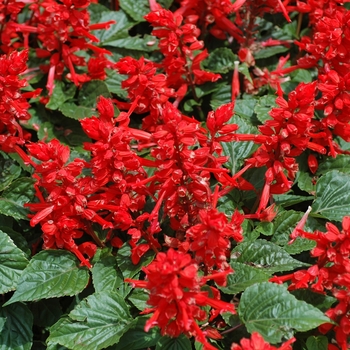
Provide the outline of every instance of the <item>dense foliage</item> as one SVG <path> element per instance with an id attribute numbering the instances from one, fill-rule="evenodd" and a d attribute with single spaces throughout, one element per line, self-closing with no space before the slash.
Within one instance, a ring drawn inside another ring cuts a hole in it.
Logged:
<path id="1" fill-rule="evenodd" d="M 0 8 L 0 169 L 0 285 L 2 300 L 0 319 L 0 350 L 48 349 L 53 350 L 145 349 L 318 350 L 350 349 L 350 12 L 347 0 L 125 0 L 95 3 L 89 0 L 2 0 Z"/>

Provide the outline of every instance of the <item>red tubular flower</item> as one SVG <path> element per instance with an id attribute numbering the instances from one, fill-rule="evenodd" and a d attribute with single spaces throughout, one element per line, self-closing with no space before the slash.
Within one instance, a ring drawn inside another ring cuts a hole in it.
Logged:
<path id="1" fill-rule="evenodd" d="M 30 105 L 27 100 L 28 99 L 39 95 L 41 89 L 30 92 L 22 93 L 21 89 L 27 86 L 27 81 L 24 79 L 20 79 L 20 74 L 24 73 L 27 68 L 26 63 L 28 59 L 28 51 L 24 50 L 20 52 L 13 51 L 8 55 L 4 55 L 0 56 L 0 116 L 0 150 L 7 152 L 18 152 L 23 157 L 26 163 L 30 163 L 29 158 L 25 156 L 24 151 L 21 152 L 18 145 L 22 145 L 30 138 L 30 134 L 22 130 L 22 128 L 19 123 L 30 119 L 30 115 L 28 112 Z"/>
<path id="2" fill-rule="evenodd" d="M 161 329 L 162 335 L 167 335 L 173 337 L 177 337 L 181 334 L 194 337 L 203 344 L 205 349 L 214 350 L 206 338 L 209 334 L 198 326 L 197 321 L 201 322 L 207 319 L 207 314 L 202 307 L 209 306 L 219 313 L 224 312 L 235 312 L 233 305 L 219 300 L 219 293 L 215 288 L 211 287 L 214 297 L 209 297 L 207 292 L 201 291 L 201 287 L 210 276 L 205 279 L 198 276 L 198 265 L 194 262 L 189 254 L 185 254 L 174 250 L 171 248 L 165 253 L 158 253 L 154 261 L 146 267 L 142 268 L 146 276 L 146 281 L 141 281 L 129 279 L 124 280 L 137 288 L 143 288 L 149 290 L 149 298 L 147 302 L 152 308 L 144 310 L 144 313 L 153 312 L 151 318 L 146 322 L 145 332 L 156 325 Z"/>
<path id="3" fill-rule="evenodd" d="M 243 338 L 240 342 L 241 345 L 240 345 L 233 343 L 231 346 L 231 350 L 292 350 L 291 344 L 296 340 L 295 338 L 291 338 L 291 339 L 284 343 L 279 347 L 278 348 L 271 345 L 263 339 L 263 338 L 259 333 L 255 332 L 253 332 L 250 339 Z"/>

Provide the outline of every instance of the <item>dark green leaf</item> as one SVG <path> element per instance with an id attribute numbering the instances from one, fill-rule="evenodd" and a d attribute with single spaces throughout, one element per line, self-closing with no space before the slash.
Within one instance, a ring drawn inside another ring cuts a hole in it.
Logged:
<path id="1" fill-rule="evenodd" d="M 34 317 L 34 325 L 45 328 L 53 325 L 59 319 L 62 314 L 62 309 L 60 303 L 57 299 L 50 299 L 48 300 L 41 300 L 37 302 L 29 304 L 29 307 Z"/>
<path id="2" fill-rule="evenodd" d="M 70 312 L 69 317 L 61 320 L 51 327 L 48 344 L 58 343 L 70 349 L 79 350 L 79 349 L 92 350 L 97 350 L 102 349 L 117 343 L 122 335 L 132 326 L 132 320 L 127 307 L 123 299 L 117 292 L 110 291 L 93 294 L 80 302 L 73 311 Z"/>
<path id="3" fill-rule="evenodd" d="M 0 230 L 0 290 L 0 294 L 8 293 L 6 292 L 16 289 L 17 283 L 23 271 L 27 265 L 28 261 L 24 253 L 14 244 L 12 240 L 7 234 Z"/>
<path id="4" fill-rule="evenodd" d="M 350 157 L 349 155 L 345 155 L 339 154 L 336 158 L 328 157 L 321 163 L 320 162 L 319 167 L 317 173 L 319 175 L 324 174 L 332 170 L 338 170 L 338 171 L 346 174 L 350 174 Z"/>
<path id="5" fill-rule="evenodd" d="M 128 31 L 137 23 L 122 10 L 116 11 L 110 11 L 105 7 L 99 4 L 90 4 L 89 8 L 91 24 L 108 22 L 109 21 L 115 21 L 116 23 L 110 25 L 109 29 L 95 30 L 91 33 L 99 39 L 98 45 L 109 45 L 108 41 L 118 38 L 128 37 L 129 35 Z"/>
<path id="6" fill-rule="evenodd" d="M 32 347 L 32 341 L 33 335 L 32 330 L 33 318 L 31 313 L 25 304 L 18 303 L 5 307 L 0 310 L 0 318 L 6 318 L 6 321 L 0 334 L 0 350 L 30 350 Z"/>
<path id="7" fill-rule="evenodd" d="M 136 307 L 141 311 L 150 306 L 147 305 L 147 301 L 149 298 L 149 294 L 142 289 L 134 289 L 130 295 L 129 294 L 128 300 Z"/>
<path id="8" fill-rule="evenodd" d="M 237 56 L 233 54 L 232 50 L 222 47 L 216 49 L 212 52 L 211 52 L 209 56 L 203 63 L 204 70 L 205 69 L 211 71 L 215 73 L 226 73 L 234 69 L 234 61 L 237 61 Z"/>
<path id="9" fill-rule="evenodd" d="M 178 336 L 180 337 L 175 338 L 171 338 L 166 336 L 159 339 L 156 345 L 156 350 L 191 350 L 192 348 L 191 343 L 189 339 L 183 335 Z"/>
<path id="10" fill-rule="evenodd" d="M 254 284 L 266 281 L 270 278 L 270 274 L 266 273 L 261 269 L 241 263 L 232 261 L 230 264 L 234 271 L 234 273 L 228 275 L 227 280 L 227 285 L 224 287 L 219 287 L 219 289 L 225 293 L 230 294 L 236 294 L 243 291 L 248 287 Z"/>
<path id="11" fill-rule="evenodd" d="M 115 350 L 129 350 L 146 349 L 155 346 L 160 336 L 159 328 L 155 327 L 152 328 L 147 332 L 144 331 L 144 327 L 146 322 L 149 317 L 141 316 L 143 317 L 137 317 L 131 328 L 123 335 L 118 343 L 115 347 Z"/>
<path id="12" fill-rule="evenodd" d="M 90 117 L 97 114 L 96 110 L 90 107 L 78 106 L 75 103 L 71 102 L 67 102 L 60 106 L 59 109 L 62 113 L 65 116 L 74 119 L 79 120 Z"/>
<path id="13" fill-rule="evenodd" d="M 122 89 L 121 85 L 122 81 L 127 79 L 127 77 L 128 76 L 119 74 L 116 70 L 111 70 L 107 69 L 106 71 L 107 75 L 105 82 L 110 92 L 115 94 L 119 97 L 126 99 L 127 97 L 127 91 L 123 89 Z"/>
<path id="14" fill-rule="evenodd" d="M 27 215 L 30 211 L 23 207 L 23 204 L 33 202 L 35 197 L 34 194 L 35 193 L 33 184 L 35 183 L 35 180 L 27 177 L 25 178 L 19 178 L 12 182 L 10 186 L 7 187 L 0 198 L 0 213 L 7 216 L 10 216 L 18 220 L 21 219 L 28 220 Z"/>
<path id="15" fill-rule="evenodd" d="M 96 106 L 96 103 L 99 96 L 103 96 L 107 98 L 111 97 L 107 87 L 106 83 L 100 80 L 93 80 L 89 82 L 85 84 L 84 84 L 79 94 L 79 100 L 78 98 L 79 105 L 92 108 Z"/>
<path id="16" fill-rule="evenodd" d="M 10 159 L 9 160 L 7 156 L 4 156 L 0 155 L 0 191 L 2 191 L 10 185 L 13 181 L 14 180 L 20 176 L 21 172 L 21 168 L 15 161 Z"/>
<path id="17" fill-rule="evenodd" d="M 131 37 L 130 36 L 123 38 L 117 38 L 112 40 L 112 39 L 106 43 L 108 46 L 113 47 L 128 49 L 141 51 L 144 52 L 151 52 L 158 49 L 158 39 L 155 37 L 147 34 L 142 37 L 137 36 Z"/>
<path id="18" fill-rule="evenodd" d="M 313 208 L 313 213 L 330 220 L 338 221 L 342 221 L 343 217 L 349 214 L 350 202 L 350 175 L 342 173 L 335 170 L 333 170 L 328 172 L 319 179 L 316 185 L 316 198 L 312 206 Z"/>
<path id="19" fill-rule="evenodd" d="M 284 249 L 269 241 L 259 239 L 253 242 L 244 242 L 233 249 L 233 257 L 235 257 L 237 262 L 249 264 L 256 267 L 263 268 L 264 272 L 270 273 L 293 270 L 298 267 L 308 266 L 308 264 L 303 263 L 291 257 Z"/>
<path id="20" fill-rule="evenodd" d="M 319 336 L 315 337 L 316 336 L 309 336 L 306 342 L 307 350 L 327 350 L 328 348 L 328 341 L 327 337 L 323 336 Z"/>
<path id="21" fill-rule="evenodd" d="M 147 0 L 140 0 L 136 1 L 132 0 L 119 0 L 120 7 L 131 17 L 136 21 L 139 22 L 146 21 L 143 17 L 149 13 L 150 12 L 149 1 Z M 158 0 L 157 3 L 159 3 L 164 8 L 169 8 L 173 1 L 174 0 Z"/>
<path id="22" fill-rule="evenodd" d="M 88 269 L 84 268 L 80 268 L 77 258 L 70 252 L 59 250 L 45 250 L 35 255 L 31 260 L 29 264 L 23 272 L 18 283 L 17 289 L 13 296 L 6 304 L 10 304 L 19 301 L 31 301 L 63 296 L 71 296 L 79 293 L 85 288 L 89 279 Z"/>
<path id="23" fill-rule="evenodd" d="M 284 339 L 290 339 L 296 331 L 304 332 L 317 327 L 322 324 L 330 321 L 320 310 L 305 302 L 297 300 L 292 294 L 290 294 L 284 286 L 265 282 L 248 287 L 242 295 L 238 309 L 239 316 L 249 332 L 258 332 L 263 336 L 265 340 L 273 344 L 279 343 Z"/>
<path id="24" fill-rule="evenodd" d="M 55 86 L 52 94 L 49 101 L 46 105 L 46 108 L 53 110 L 55 110 L 59 108 L 64 102 L 73 98 L 75 94 L 76 90 L 76 86 L 74 84 L 70 84 L 68 88 L 66 90 L 64 82 L 57 80 L 55 80 Z"/>
<path id="25" fill-rule="evenodd" d="M 277 55 L 277 54 L 285 52 L 289 50 L 287 47 L 283 46 L 269 46 L 271 47 L 266 47 L 262 49 L 254 54 L 254 58 L 257 60 L 260 59 L 264 59 L 273 56 Z"/>
<path id="26" fill-rule="evenodd" d="M 220 85 L 218 89 L 212 94 L 212 98 L 210 102 L 211 107 L 214 111 L 215 110 L 222 105 L 231 102 L 232 96 L 232 89 L 230 85 Z"/>
<path id="27" fill-rule="evenodd" d="M 232 174 L 234 174 L 240 169 L 243 164 L 245 159 L 251 155 L 258 147 L 254 142 L 223 142 L 221 143 L 223 150 L 223 155 L 230 157 L 225 165 L 230 169 Z M 257 134 L 258 132 L 257 128 L 248 123 L 245 119 L 235 115 L 230 120 L 228 124 L 236 124 L 240 127 L 237 132 L 239 134 Z"/>
<path id="28" fill-rule="evenodd" d="M 132 263 L 131 258 L 131 249 L 128 243 L 125 243 L 118 251 L 116 257 L 119 269 L 120 269 L 124 277 L 124 279 L 127 278 L 132 278 L 140 271 L 142 267 L 147 265 L 152 261 L 154 256 L 154 252 L 150 252 L 150 251 L 144 255 L 139 263 L 140 264 L 135 265 Z"/>
<path id="29" fill-rule="evenodd" d="M 305 301 L 309 304 L 310 304 L 324 312 L 328 310 L 330 308 L 336 303 L 337 299 L 331 296 L 314 292 L 309 289 L 296 289 L 298 290 L 294 290 L 290 293 L 292 294 L 299 300 Z"/>

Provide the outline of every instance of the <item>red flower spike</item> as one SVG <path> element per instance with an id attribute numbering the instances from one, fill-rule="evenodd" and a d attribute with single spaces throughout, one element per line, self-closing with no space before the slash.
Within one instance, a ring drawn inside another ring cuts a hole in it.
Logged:
<path id="1" fill-rule="evenodd" d="M 190 336 L 194 336 L 196 340 L 202 343 L 206 349 L 213 349 L 206 338 L 206 331 L 201 329 L 197 323 L 207 319 L 206 312 L 200 307 L 207 306 L 211 306 L 216 311 L 220 313 L 225 311 L 234 312 L 234 308 L 232 304 L 225 302 L 219 301 L 219 293 L 215 288 L 211 287 L 214 297 L 210 298 L 207 292 L 201 291 L 201 285 L 205 283 L 198 275 L 198 265 L 194 263 L 189 254 L 178 252 L 171 248 L 165 253 L 158 253 L 154 261 L 142 269 L 146 275 L 146 281 L 139 281 L 126 278 L 126 282 L 131 283 L 137 288 L 144 288 L 149 290 L 149 298 L 147 302 L 153 308 L 146 311 L 154 313 L 145 325 L 145 332 L 157 325 L 161 330 L 161 334 L 173 337 L 178 337 L 181 333 Z"/>

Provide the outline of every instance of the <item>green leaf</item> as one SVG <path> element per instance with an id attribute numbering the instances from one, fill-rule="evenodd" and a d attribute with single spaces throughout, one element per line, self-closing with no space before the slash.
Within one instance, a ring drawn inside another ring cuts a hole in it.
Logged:
<path id="1" fill-rule="evenodd" d="M 122 9 L 131 17 L 138 22 L 142 22 L 146 20 L 142 18 L 150 12 L 149 1 L 147 0 L 136 0 L 138 1 L 130 0 L 119 0 L 119 4 Z M 174 0 L 158 0 L 157 3 L 159 3 L 164 8 L 169 8 Z"/>
<path id="2" fill-rule="evenodd" d="M 317 173 L 319 175 L 324 174 L 332 170 L 337 170 L 342 173 L 349 174 L 350 174 L 350 157 L 349 155 L 345 155 L 339 154 L 336 158 L 328 157 L 321 163 L 320 162 L 319 167 Z"/>
<path id="3" fill-rule="evenodd" d="M 103 257 L 98 261 L 94 265 L 92 269 L 92 278 L 94 287 L 96 292 L 100 292 L 109 290 L 113 291 L 117 291 L 118 288 L 124 283 L 123 276 L 119 276 L 117 269 L 116 259 L 113 255 L 108 255 Z"/>
<path id="4" fill-rule="evenodd" d="M 276 100 L 276 96 L 274 95 L 265 95 L 261 97 L 260 97 L 257 102 L 255 106 L 254 111 L 257 115 L 257 119 L 262 123 L 263 123 L 268 120 L 272 119 L 268 113 L 272 110 L 271 109 L 277 106 L 275 102 Z"/>
<path id="5" fill-rule="evenodd" d="M 260 59 L 264 59 L 287 51 L 290 49 L 284 46 L 279 45 L 277 46 L 266 47 L 254 53 L 254 57 L 256 60 Z"/>
<path id="6" fill-rule="evenodd" d="M 128 243 L 125 243 L 118 251 L 116 257 L 119 269 L 120 269 L 123 275 L 124 279 L 127 278 L 132 278 L 140 271 L 142 267 L 147 265 L 152 261 L 154 256 L 154 252 L 149 251 L 142 257 L 140 262 L 138 263 L 140 264 L 134 265 L 131 261 L 131 249 Z"/>
<path id="7" fill-rule="evenodd" d="M 85 84 L 84 84 L 79 94 L 78 103 L 78 104 L 83 106 L 92 108 L 96 106 L 96 103 L 99 96 L 103 96 L 107 98 L 111 97 L 107 87 L 106 83 L 100 80 L 93 80 L 89 82 Z"/>
<path id="8" fill-rule="evenodd" d="M 176 338 L 172 338 L 165 336 L 166 337 L 161 337 L 157 342 L 155 350 L 191 350 L 192 348 L 190 340 L 185 336 L 184 335 L 180 335 L 180 336 Z"/>
<path id="9" fill-rule="evenodd" d="M 57 80 L 55 80 L 55 86 L 52 94 L 49 101 L 46 105 L 45 107 L 49 109 L 54 110 L 58 109 L 64 102 L 73 98 L 75 94 L 76 90 L 76 86 L 73 84 L 69 84 L 69 86 L 65 91 L 65 86 L 64 82 Z"/>
<path id="10" fill-rule="evenodd" d="M 155 36 L 145 34 L 143 37 L 137 36 L 130 37 L 132 36 L 130 36 L 123 38 L 112 39 L 105 44 L 109 46 L 114 47 L 128 49 L 140 51 L 145 52 L 150 52 L 154 51 L 158 49 L 158 40 Z"/>
<path id="11" fill-rule="evenodd" d="M 330 321 L 320 310 L 305 302 L 297 300 L 292 294 L 290 294 L 284 286 L 265 282 L 248 287 L 242 295 L 238 309 L 239 316 L 249 332 L 258 332 L 263 336 L 265 340 L 273 344 L 280 343 L 284 339 L 290 339 L 296 331 L 304 332 L 317 327 L 322 324 Z"/>
<path id="12" fill-rule="evenodd" d="M 23 204 L 33 202 L 35 197 L 35 193 L 33 184 L 35 183 L 35 180 L 27 177 L 25 178 L 19 178 L 14 181 L 5 189 L 0 198 L 0 214 L 13 217 L 17 220 L 23 219 L 28 220 L 27 216 L 30 211 L 23 207 Z"/>
<path id="13" fill-rule="evenodd" d="M 33 318 L 31 313 L 25 304 L 18 303 L 16 304 L 1 308 L 0 313 L 0 317 L 7 319 L 0 334 L 0 350 L 30 350 L 32 347 L 32 341 L 33 335 L 32 330 Z"/>
<path id="14" fill-rule="evenodd" d="M 14 244 L 12 240 L 7 234 L 0 230 L 0 248 L 1 246 L 0 255 L 0 294 L 4 294 L 12 290 L 16 289 L 17 283 L 23 271 L 27 265 L 28 261 L 24 253 Z"/>
<path id="15" fill-rule="evenodd" d="M 17 289 L 13 296 L 6 304 L 7 305 L 19 301 L 31 301 L 63 296 L 71 296 L 80 293 L 87 285 L 89 278 L 88 270 L 85 268 L 80 268 L 78 260 L 72 253 L 61 250 L 46 250 L 40 252 L 33 257 L 29 264 L 23 272 L 18 283 Z"/>
<path id="16" fill-rule="evenodd" d="M 337 302 L 337 299 L 331 296 L 314 292 L 309 289 L 297 289 L 290 292 L 299 300 L 302 300 L 311 305 L 318 308 L 319 309 L 323 312 L 327 311 L 330 308 Z"/>
<path id="17" fill-rule="evenodd" d="M 2 191 L 10 185 L 13 181 L 14 180 L 20 176 L 21 172 L 21 167 L 14 161 L 8 158 L 5 154 L 5 156 L 0 155 L 0 191 Z"/>
<path id="18" fill-rule="evenodd" d="M 122 10 L 116 11 L 109 11 L 106 7 L 99 4 L 95 4 L 91 3 L 89 7 L 90 19 L 91 24 L 108 22 L 109 21 L 115 21 L 116 23 L 110 25 L 109 29 L 93 30 L 91 33 L 99 39 L 98 45 L 103 46 L 109 45 L 108 41 L 110 41 L 116 38 L 128 37 L 129 35 L 128 31 L 137 23 Z"/>
<path id="19" fill-rule="evenodd" d="M 115 70 L 107 69 L 106 68 L 107 77 L 104 82 L 105 82 L 110 92 L 115 94 L 119 97 L 125 99 L 127 98 L 127 91 L 122 88 L 121 85 L 122 81 L 126 80 L 128 76 L 120 74 Z"/>
<path id="20" fill-rule="evenodd" d="M 235 101 L 235 105 L 234 110 L 235 114 L 240 116 L 246 119 L 251 123 L 252 116 L 254 115 L 254 111 L 256 103 L 255 99 L 250 98 L 248 99 L 239 99 Z M 237 133 L 240 133 L 239 129 Z"/>
<path id="21" fill-rule="evenodd" d="M 149 295 L 145 290 L 141 289 L 134 289 L 130 295 L 129 294 L 128 300 L 136 307 L 141 311 L 143 311 L 146 307 L 150 307 L 147 304 L 148 298 L 149 300 Z"/>
<path id="22" fill-rule="evenodd" d="M 298 267 L 308 266 L 308 264 L 303 263 L 293 258 L 282 248 L 271 242 L 261 239 L 259 239 L 253 242 L 243 242 L 233 249 L 232 253 L 237 262 L 253 264 L 253 266 L 263 268 L 264 272 L 270 273 L 293 270 Z"/>
<path id="23" fill-rule="evenodd" d="M 230 49 L 223 47 L 215 49 L 213 52 L 211 52 L 209 56 L 202 64 L 204 68 L 205 69 L 215 73 L 226 73 L 234 69 L 234 61 L 237 61 L 237 57 Z"/>
<path id="24" fill-rule="evenodd" d="M 115 348 L 115 350 L 129 350 L 146 349 L 155 346 L 160 336 L 159 328 L 155 327 L 152 328 L 147 332 L 144 331 L 144 327 L 146 322 L 149 317 L 143 316 L 141 317 L 137 317 L 131 328 L 121 337 L 118 343 Z"/>
<path id="25" fill-rule="evenodd" d="M 211 102 L 210 100 L 210 105 L 213 110 L 215 110 L 222 105 L 231 102 L 232 96 L 232 90 L 230 85 L 220 85 L 218 89 L 214 92 L 213 91 Z"/>
<path id="26" fill-rule="evenodd" d="M 50 330 L 50 335 L 47 340 L 48 344 L 58 343 L 70 349 L 79 350 L 79 349 L 90 350 L 97 350 L 105 348 L 118 342 L 120 338 L 132 325 L 132 319 L 126 304 L 122 297 L 118 293 L 111 291 L 107 291 L 93 294 L 84 299 L 70 312 L 69 317 L 58 321 Z"/>
<path id="27" fill-rule="evenodd" d="M 227 285 L 224 287 L 219 287 L 219 289 L 225 293 L 230 294 L 236 294 L 243 291 L 248 287 L 254 284 L 266 281 L 270 278 L 270 274 L 265 273 L 265 272 L 258 268 L 241 263 L 232 261 L 230 264 L 234 271 L 234 273 L 228 275 L 227 280 Z"/>
<path id="28" fill-rule="evenodd" d="M 221 145 L 223 149 L 223 155 L 228 156 L 228 160 L 225 164 L 231 171 L 232 174 L 234 174 L 240 169 L 243 164 L 245 159 L 251 155 L 258 147 L 254 142 L 222 142 Z M 228 124 L 237 124 L 239 127 L 237 133 L 242 134 L 257 134 L 258 132 L 257 128 L 248 123 L 245 119 L 235 115 L 230 120 Z"/>
<path id="29" fill-rule="evenodd" d="M 328 219 L 329 220 L 342 221 L 343 217 L 349 214 L 350 202 L 350 175 L 341 173 L 335 170 L 333 170 L 328 172 L 319 179 L 316 185 L 316 198 L 312 206 L 315 214 Z"/>
<path id="30" fill-rule="evenodd" d="M 292 244 L 289 244 L 290 239 L 290 235 L 301 219 L 304 213 L 289 210 L 277 216 L 274 223 L 274 233 L 271 239 L 271 242 L 284 247 L 285 250 L 290 254 L 297 254 L 307 250 L 311 250 L 315 245 L 314 241 L 303 238 L 298 237 Z M 309 218 L 308 221 L 309 221 L 313 218 Z M 305 228 L 307 230 L 307 224 Z"/>
<path id="31" fill-rule="evenodd" d="M 328 348 L 328 341 L 327 337 L 323 336 L 309 336 L 306 342 L 307 350 L 327 350 Z"/>
<path id="32" fill-rule="evenodd" d="M 311 73 L 307 70 L 303 69 L 297 69 L 296 71 L 292 72 L 291 77 L 292 75 L 292 80 L 293 82 L 302 83 L 309 83 L 313 81 Z"/>
<path id="33" fill-rule="evenodd" d="M 307 192 L 311 194 L 314 194 L 316 189 L 316 186 L 313 181 L 313 177 L 307 172 L 303 171 L 299 171 L 297 174 L 297 179 L 296 179 L 298 187 L 303 191 Z"/>
<path id="34" fill-rule="evenodd" d="M 148 0 L 140 0 L 136 1 L 132 0 L 119 0 L 119 4 L 122 9 L 131 17 L 137 22 L 141 22 L 145 21 L 144 16 L 148 14 L 150 11 Z"/>
<path id="35" fill-rule="evenodd" d="M 76 120 L 80 120 L 85 118 L 89 118 L 92 116 L 97 114 L 95 110 L 90 107 L 78 106 L 75 103 L 71 102 L 67 102 L 60 106 L 59 109 L 62 113 L 65 116 Z"/>

